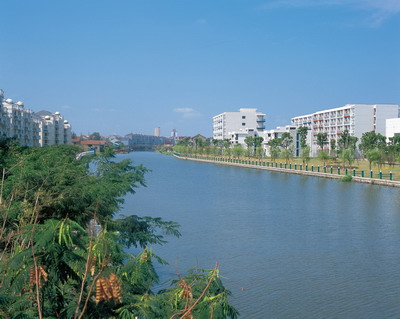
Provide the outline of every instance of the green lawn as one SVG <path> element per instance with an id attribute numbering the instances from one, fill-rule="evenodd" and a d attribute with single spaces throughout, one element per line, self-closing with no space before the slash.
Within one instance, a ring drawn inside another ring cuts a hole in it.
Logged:
<path id="1" fill-rule="evenodd" d="M 337 168 L 340 167 L 341 171 L 341 175 L 345 175 L 345 169 L 348 168 L 348 174 L 352 174 L 352 170 L 355 169 L 357 176 L 361 176 L 361 171 L 364 171 L 364 177 L 370 177 L 370 173 L 369 162 L 366 160 L 360 159 L 354 161 L 351 166 L 348 165 L 344 166 L 340 160 L 330 160 L 326 162 L 327 172 L 331 171 L 330 170 L 330 166 L 334 168 L 333 172 L 337 174 Z M 379 173 L 382 169 L 383 179 L 389 179 L 389 174 L 391 170 L 392 174 L 392 179 L 395 180 L 400 181 L 400 164 L 395 164 L 397 165 L 391 167 L 387 164 L 383 165 L 381 169 L 376 165 L 372 165 L 373 178 L 379 178 Z M 314 171 L 317 171 L 317 167 L 320 166 L 320 171 L 323 172 L 323 162 L 317 158 L 311 158 L 308 163 L 308 170 L 311 171 L 311 166 L 314 166 Z M 305 170 L 305 167 L 301 158 L 293 158 L 288 162 L 294 165 L 303 165 L 303 170 Z M 241 161 L 242 160 L 258 161 L 258 158 L 248 157 L 240 157 Z M 275 162 L 284 164 L 286 160 L 278 158 Z M 263 157 L 260 161 L 265 161 L 272 162 L 271 158 Z M 235 157 L 221 156 L 216 156 L 222 158 L 233 158 Z M 215 156 L 213 155 L 207 155 L 210 156 Z"/>

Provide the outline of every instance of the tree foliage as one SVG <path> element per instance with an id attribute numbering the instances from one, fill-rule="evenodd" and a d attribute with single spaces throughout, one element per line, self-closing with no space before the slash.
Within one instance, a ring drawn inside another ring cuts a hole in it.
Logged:
<path id="1" fill-rule="evenodd" d="M 300 144 L 301 148 L 305 148 L 307 146 L 306 141 L 308 132 L 308 128 L 304 126 L 302 126 L 298 128 L 298 133 L 300 137 Z"/>
<path id="2" fill-rule="evenodd" d="M 155 218 L 132 215 L 115 219 L 114 215 L 121 207 L 125 194 L 134 193 L 136 188 L 145 185 L 144 177 L 147 169 L 128 160 L 115 161 L 112 150 L 108 150 L 103 154 L 76 160 L 77 148 L 69 146 L 61 146 L 38 148 L 23 148 L 8 143 L 0 145 L 0 158 L 2 177 L 0 193 L 0 270 L 0 317 L 5 319 L 34 318 L 168 318 L 177 314 L 187 313 L 187 317 L 201 318 L 209 316 L 211 310 L 221 318 L 237 318 L 237 312 L 227 301 L 228 291 L 223 287 L 216 268 L 210 272 L 196 271 L 178 279 L 170 289 L 157 293 L 151 289 L 159 279 L 154 267 L 155 263 L 166 263 L 154 253 L 149 245 L 164 244 L 166 235 L 180 236 L 177 223 Z M 184 281 L 189 289 L 192 297 L 188 304 L 186 299 Z M 134 246 L 137 253 L 129 254 L 125 251 Z"/>

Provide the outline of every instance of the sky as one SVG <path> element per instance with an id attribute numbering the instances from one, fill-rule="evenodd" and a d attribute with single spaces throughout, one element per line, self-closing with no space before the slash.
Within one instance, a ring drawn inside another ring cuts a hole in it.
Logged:
<path id="1" fill-rule="evenodd" d="M 168 136 L 174 127 L 181 136 L 200 134 L 212 137 L 212 116 L 244 107 L 256 108 L 266 114 L 266 129 L 289 124 L 291 117 L 352 103 L 387 103 L 400 104 L 400 0 L 140 0 L 0 0 L 1 21 L 0 26 L 0 88 L 4 90 L 7 98 L 24 101 L 26 107 L 36 111 L 45 109 L 54 112 L 59 111 L 69 120 L 76 134 L 86 134 L 97 131 L 103 135 L 136 133 L 153 134 L 155 127 L 160 127 L 161 135 Z"/>

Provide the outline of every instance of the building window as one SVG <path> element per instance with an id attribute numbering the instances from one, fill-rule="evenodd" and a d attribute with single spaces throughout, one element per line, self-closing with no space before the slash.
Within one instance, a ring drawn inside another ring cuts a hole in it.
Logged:
<path id="1" fill-rule="evenodd" d="M 242 119 L 245 119 L 246 117 L 247 116 L 242 116 Z"/>
<path id="2" fill-rule="evenodd" d="M 247 124 L 243 123 L 242 122 L 242 126 L 245 126 Z"/>

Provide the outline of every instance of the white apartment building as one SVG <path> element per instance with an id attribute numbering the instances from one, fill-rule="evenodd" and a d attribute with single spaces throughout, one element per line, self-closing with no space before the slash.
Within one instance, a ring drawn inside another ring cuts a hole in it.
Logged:
<path id="1" fill-rule="evenodd" d="M 253 137 L 258 136 L 257 131 L 253 129 L 240 129 L 242 130 L 231 132 L 229 132 L 228 137 L 232 146 L 239 144 L 245 147 L 246 147 L 245 139 L 249 136 Z"/>
<path id="2" fill-rule="evenodd" d="M 391 119 L 387 119 L 386 122 L 386 132 L 385 136 L 389 142 L 389 138 L 396 136 L 400 136 L 400 118 L 393 118 Z"/>
<path id="3" fill-rule="evenodd" d="M 64 120 L 64 117 L 58 112 L 52 113 L 48 111 L 39 111 L 41 112 L 35 113 L 35 117 L 39 120 L 40 133 L 39 134 L 39 142 L 40 146 L 46 146 L 68 144 L 72 144 L 72 137 L 71 126 L 67 120 Z"/>
<path id="4" fill-rule="evenodd" d="M 399 113 L 399 106 L 392 104 L 377 104 L 373 105 L 361 104 L 348 104 L 341 107 L 324 110 L 309 114 L 292 118 L 292 125 L 296 127 L 307 126 L 311 131 L 311 145 L 312 154 L 316 155 L 317 150 L 316 137 L 318 133 L 327 133 L 328 141 L 333 140 L 338 140 L 343 131 L 348 130 L 350 135 L 356 137 L 360 140 L 363 133 L 371 131 L 385 135 L 386 133 L 386 119 L 398 117 Z"/>
<path id="5" fill-rule="evenodd" d="M 256 111 L 258 110 L 254 108 L 242 108 L 237 112 L 225 112 L 220 114 L 213 117 L 213 139 L 231 139 L 232 132 L 239 132 L 251 129 L 258 133 L 262 133 L 265 128 L 264 124 L 265 122 L 265 114 Z"/>
<path id="6" fill-rule="evenodd" d="M 39 146 L 39 130 L 38 123 L 33 118 L 33 114 L 32 110 L 24 108 L 24 104 L 22 101 L 14 102 L 11 98 L 4 99 L 4 92 L 0 89 L 0 112 L 1 134 L 3 137 L 14 138 L 20 145 L 29 146 Z"/>
<path id="7" fill-rule="evenodd" d="M 23 101 L 14 102 L 9 98 L 5 99 L 3 90 L 0 89 L 0 136 L 10 138 L 14 138 L 20 145 L 33 147 L 34 146 L 39 146 L 59 144 L 72 144 L 71 137 L 71 125 L 57 112 L 53 114 L 49 112 L 45 114 L 35 113 L 30 109 L 25 109 Z M 46 139 L 49 121 L 53 123 L 52 133 L 53 138 L 49 140 Z"/>
<path id="8" fill-rule="evenodd" d="M 293 145 L 292 147 L 294 156 L 299 156 L 300 152 L 300 137 L 297 131 L 297 127 L 296 127 L 292 125 L 285 125 L 287 126 L 277 127 L 274 129 L 270 130 L 266 130 L 259 136 L 263 137 L 263 145 L 264 153 L 268 156 L 270 156 L 270 149 L 268 143 L 271 139 L 281 138 L 284 133 L 289 133 L 291 136 L 293 140 Z M 309 136 L 311 136 L 310 133 Z"/>

